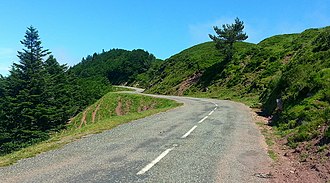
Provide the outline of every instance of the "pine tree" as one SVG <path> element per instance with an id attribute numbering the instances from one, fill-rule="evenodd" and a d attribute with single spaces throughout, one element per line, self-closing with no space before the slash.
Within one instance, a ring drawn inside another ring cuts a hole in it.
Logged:
<path id="1" fill-rule="evenodd" d="M 226 61 L 230 61 L 234 53 L 234 43 L 246 40 L 248 37 L 245 32 L 244 34 L 243 32 L 244 26 L 244 22 L 239 20 L 239 18 L 236 18 L 234 24 L 224 24 L 222 25 L 222 29 L 215 26 L 213 27 L 217 35 L 210 35 L 209 33 L 209 37 L 216 43 L 216 48 L 222 51 L 225 55 L 225 59 Z"/>
<path id="2" fill-rule="evenodd" d="M 76 112 L 74 108 L 75 104 L 74 97 L 75 92 L 73 92 L 74 84 L 70 82 L 69 74 L 66 72 L 69 68 L 65 65 L 60 65 L 54 57 L 52 55 L 44 62 L 44 66 L 46 71 L 48 75 L 47 81 L 48 87 L 51 92 L 50 97 L 48 103 L 49 108 L 53 110 L 51 113 L 52 115 L 50 119 L 52 125 L 54 129 L 60 128 L 64 126 L 69 118 Z"/>
<path id="3" fill-rule="evenodd" d="M 8 130 L 8 122 L 6 119 L 5 109 L 7 108 L 8 104 L 6 96 L 7 95 L 6 86 L 7 83 L 5 78 L 1 75 L 0 76 L 0 155 L 4 154 L 7 150 L 8 149 L 3 146 L 6 142 L 10 142 L 11 140 L 11 135 Z"/>
<path id="4" fill-rule="evenodd" d="M 8 90 L 9 108 L 6 112 L 12 131 L 16 134 L 16 138 L 23 138 L 29 139 L 30 137 L 35 138 L 42 138 L 46 136 L 44 132 L 49 129 L 48 123 L 49 113 L 46 104 L 49 97 L 47 91 L 46 74 L 43 64 L 43 58 L 51 52 L 42 48 L 37 29 L 32 26 L 28 27 L 24 39 L 20 42 L 25 48 L 21 51 L 18 52 L 19 63 L 14 63 L 10 72 L 10 76 L 8 78 Z"/>
<path id="5" fill-rule="evenodd" d="M 6 86 L 5 88 L 6 82 L 6 81 L 4 77 L 0 74 L 0 133 L 4 131 L 5 131 L 6 127 L 5 129 L 6 124 L 5 119 L 5 115 L 4 108 L 6 104 L 7 104 L 6 99 L 5 97 L 7 92 L 6 91 Z"/>

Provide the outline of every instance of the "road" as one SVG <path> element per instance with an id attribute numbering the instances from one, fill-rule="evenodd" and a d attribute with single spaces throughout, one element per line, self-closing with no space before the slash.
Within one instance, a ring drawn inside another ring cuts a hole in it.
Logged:
<path id="1" fill-rule="evenodd" d="M 92 135 L 69 144 L 60 149 L 47 152 L 32 158 L 22 160 L 12 166 L 0 168 L 0 182 L 48 182 L 105 182 L 109 183 L 124 182 L 171 182 L 176 183 L 189 182 L 266 182 L 267 180 L 254 176 L 255 173 L 265 173 L 270 162 L 262 136 L 253 121 L 249 109 L 244 105 L 229 101 L 170 96 L 157 96 L 175 100 L 185 104 L 175 109 L 121 125 L 104 133 Z"/>

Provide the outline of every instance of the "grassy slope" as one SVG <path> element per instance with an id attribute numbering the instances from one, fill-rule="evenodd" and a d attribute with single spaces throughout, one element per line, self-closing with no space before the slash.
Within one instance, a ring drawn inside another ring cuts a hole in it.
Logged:
<path id="1" fill-rule="evenodd" d="M 330 136 L 329 123 L 330 125 L 330 86 L 330 27 L 320 29 L 309 29 L 300 34 L 279 35 L 266 39 L 258 44 L 240 43 L 236 43 L 236 52 L 232 61 L 224 63 L 223 58 L 220 53 L 216 50 L 212 42 L 204 43 L 185 50 L 178 54 L 173 56 L 164 62 L 154 77 L 152 84 L 146 91 L 150 93 L 176 94 L 181 85 L 196 73 L 203 73 L 197 82 L 193 82 L 188 86 L 183 94 L 192 96 L 207 97 L 240 101 L 252 106 L 261 106 L 266 114 L 275 116 L 272 124 L 276 126 L 283 136 L 288 137 L 290 146 L 295 147 L 301 142 L 315 139 L 322 144 L 328 144 Z M 282 98 L 284 107 L 282 113 L 276 109 L 276 98 Z"/>
<path id="2" fill-rule="evenodd" d="M 179 104 L 171 100 L 156 98 L 134 94 L 112 93 L 110 92 L 72 119 L 67 129 L 55 134 L 53 134 L 49 140 L 39 143 L 10 154 L 0 157 L 0 166 L 5 166 L 16 162 L 21 159 L 31 157 L 43 152 L 59 148 L 66 144 L 81 138 L 82 137 L 91 134 L 99 133 L 103 131 L 111 129 L 121 124 L 125 123 L 154 114 L 159 112 L 168 110 L 179 105 Z M 120 110 L 118 106 L 119 100 L 122 105 Z M 122 112 L 117 116 L 116 109 Z M 93 123 L 93 113 L 95 113 L 95 118 Z M 87 121 L 82 120 L 83 115 Z M 83 122 L 83 125 L 79 125 Z"/>

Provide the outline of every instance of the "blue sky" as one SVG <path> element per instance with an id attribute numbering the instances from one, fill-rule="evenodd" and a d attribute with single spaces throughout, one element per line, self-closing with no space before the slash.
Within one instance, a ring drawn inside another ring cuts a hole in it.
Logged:
<path id="1" fill-rule="evenodd" d="M 247 41 L 255 43 L 273 35 L 300 32 L 308 28 L 316 28 L 330 25 L 330 0 L 324 0 L 219 0 L 87 0 L 0 0 L 0 74 L 6 75 L 13 62 L 19 62 L 15 54 L 23 48 L 19 41 L 23 39 L 27 27 L 32 25 L 38 29 L 44 48 L 50 49 L 59 62 L 63 64 L 74 65 L 87 55 L 114 48 L 121 48 L 130 50 L 140 48 L 148 51 L 160 59 L 165 59 L 189 47 L 202 42 L 210 41 L 208 34 L 213 32 L 212 26 L 233 22 L 236 16 L 245 22 L 245 30 L 249 36 Z"/>

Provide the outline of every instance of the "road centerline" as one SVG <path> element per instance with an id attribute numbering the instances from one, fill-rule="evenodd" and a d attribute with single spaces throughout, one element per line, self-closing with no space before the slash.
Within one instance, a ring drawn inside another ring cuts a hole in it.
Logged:
<path id="1" fill-rule="evenodd" d="M 199 124 L 203 122 L 204 120 L 208 118 L 208 116 L 206 116 L 198 122 Z"/>
<path id="2" fill-rule="evenodd" d="M 194 131 L 197 127 L 197 125 L 194 126 L 185 134 L 180 138 L 185 138 L 190 135 L 190 133 Z"/>
<path id="3" fill-rule="evenodd" d="M 150 169 L 156 164 L 163 158 L 171 151 L 173 150 L 175 146 L 174 147 L 167 149 L 163 152 L 155 159 L 150 163 L 140 170 L 137 174 L 137 175 L 141 175 L 148 171 Z"/>

